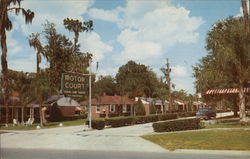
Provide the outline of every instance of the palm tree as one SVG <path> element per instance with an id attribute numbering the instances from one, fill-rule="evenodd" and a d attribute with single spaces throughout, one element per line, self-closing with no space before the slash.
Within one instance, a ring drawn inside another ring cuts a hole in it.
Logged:
<path id="1" fill-rule="evenodd" d="M 39 39 L 40 34 L 38 33 L 34 34 L 33 32 L 30 36 L 29 43 L 30 46 L 32 47 L 37 51 L 36 56 L 37 64 L 36 68 L 37 66 L 37 73 L 41 72 L 40 71 L 39 65 L 41 62 L 41 58 L 42 60 L 41 54 L 44 55 L 43 51 L 43 47 Z"/>
<path id="2" fill-rule="evenodd" d="M 10 19 L 9 18 L 8 13 L 11 11 L 15 11 L 15 12 L 17 16 L 20 12 L 20 10 L 25 18 L 26 25 L 27 24 L 31 23 L 34 17 L 34 12 L 30 11 L 29 9 L 27 10 L 21 7 L 21 1 L 23 0 L 1 0 L 0 3 L 0 37 L 2 54 L 1 59 L 2 69 L 3 81 L 4 95 L 3 93 L 4 104 L 6 108 L 6 123 L 8 123 L 8 115 L 9 111 L 8 106 L 9 90 L 8 77 L 8 73 L 7 54 L 7 50 L 6 35 L 6 31 L 8 31 L 12 29 L 12 23 Z"/>
<path id="3" fill-rule="evenodd" d="M 37 72 L 36 77 L 34 83 L 35 93 L 35 97 L 39 104 L 39 112 L 40 124 L 41 128 L 43 125 L 42 108 L 42 102 L 48 97 L 49 87 L 45 87 L 49 85 L 45 84 L 44 85 L 44 80 L 46 80 L 45 78 L 41 76 L 39 64 L 41 63 L 41 59 L 42 59 L 41 55 L 45 56 L 44 52 L 43 51 L 43 47 L 39 39 L 40 34 L 38 33 L 34 34 L 33 32 L 30 36 L 29 43 L 29 45 L 35 49 L 37 51 L 36 56 L 37 66 L 36 64 Z"/>
<path id="4" fill-rule="evenodd" d="M 68 19 L 64 19 L 64 24 L 65 28 L 72 32 L 74 32 L 75 36 L 74 41 L 74 46 L 73 53 L 76 54 L 78 50 L 79 46 L 77 46 L 78 41 L 79 37 L 79 33 L 81 32 L 94 30 L 93 29 L 93 21 L 90 20 L 90 21 L 83 22 L 83 23 L 78 20 L 71 19 L 67 18 Z"/>

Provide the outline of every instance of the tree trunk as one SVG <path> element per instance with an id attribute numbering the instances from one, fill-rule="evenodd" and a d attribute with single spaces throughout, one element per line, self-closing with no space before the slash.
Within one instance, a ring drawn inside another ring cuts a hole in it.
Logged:
<path id="1" fill-rule="evenodd" d="M 240 82 L 239 91 L 239 110 L 240 118 L 241 120 L 245 120 L 246 116 L 245 107 L 245 97 L 243 85 L 243 82 Z"/>
<path id="2" fill-rule="evenodd" d="M 39 106 L 39 112 L 40 122 L 40 126 L 43 127 L 43 121 L 42 108 L 42 103 L 40 101 Z"/>
<path id="3" fill-rule="evenodd" d="M 9 112 L 8 103 L 9 95 L 8 78 L 8 73 L 7 56 L 7 52 L 6 35 L 5 30 L 1 32 L 1 44 L 2 54 L 1 58 L 2 68 L 3 84 L 4 91 L 3 95 L 3 99 L 4 105 L 6 109 L 6 124 L 10 123 L 9 122 Z"/>

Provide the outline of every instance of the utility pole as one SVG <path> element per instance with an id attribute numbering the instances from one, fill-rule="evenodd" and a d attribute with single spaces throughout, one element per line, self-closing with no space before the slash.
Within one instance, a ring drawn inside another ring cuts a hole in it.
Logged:
<path id="1" fill-rule="evenodd" d="M 92 77 L 91 72 L 91 59 L 89 59 L 89 104 L 88 113 L 89 127 L 90 128 L 92 127 L 91 118 L 92 120 L 92 115 L 91 104 L 92 106 L 91 99 L 91 75 Z"/>
<path id="2" fill-rule="evenodd" d="M 166 69 L 164 69 L 164 74 L 166 78 L 167 83 L 169 87 L 169 111 L 170 111 L 174 110 L 172 108 L 172 103 L 171 88 L 171 84 L 172 86 L 171 81 L 170 74 L 171 70 L 170 65 L 168 59 L 166 61 Z"/>

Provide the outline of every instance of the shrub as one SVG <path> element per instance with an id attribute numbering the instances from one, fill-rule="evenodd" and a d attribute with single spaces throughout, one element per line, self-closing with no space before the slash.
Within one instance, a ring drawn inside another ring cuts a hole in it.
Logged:
<path id="1" fill-rule="evenodd" d="M 63 117 L 60 109 L 58 105 L 57 104 L 53 104 L 51 108 L 50 118 L 49 121 L 52 122 L 58 122 L 63 120 Z"/>
<path id="2" fill-rule="evenodd" d="M 188 119 L 176 120 L 169 121 L 158 123 L 154 123 L 153 126 L 155 132 L 164 132 L 175 131 L 188 130 L 199 129 L 201 128 L 200 124 L 200 120 L 196 118 L 192 119 Z"/>
<path id="3" fill-rule="evenodd" d="M 185 117 L 196 116 L 196 112 L 179 112 L 181 113 L 177 113 L 178 117 Z"/>
<path id="4" fill-rule="evenodd" d="M 122 113 L 123 116 L 130 116 L 132 114 L 128 113 Z"/>
<path id="5" fill-rule="evenodd" d="M 137 116 L 133 117 L 133 124 L 138 124 L 147 123 L 148 121 L 148 117 L 146 116 Z"/>
<path id="6" fill-rule="evenodd" d="M 82 116 L 81 119 L 86 119 L 88 115 L 87 113 L 83 113 L 83 114 L 79 116 Z"/>
<path id="7" fill-rule="evenodd" d="M 162 114 L 158 115 L 158 121 L 161 121 L 173 119 L 177 119 L 177 114 L 175 113 L 170 113 L 168 114 Z"/>
<path id="8" fill-rule="evenodd" d="M 108 117 L 110 118 L 114 117 L 118 117 L 120 115 L 117 113 L 112 113 L 108 114 Z"/>
<path id="9" fill-rule="evenodd" d="M 146 116 L 148 117 L 148 122 L 154 122 L 159 121 L 159 117 L 158 116 L 160 115 L 150 115 Z"/>
<path id="10" fill-rule="evenodd" d="M 102 118 L 105 118 L 106 116 L 106 114 L 100 114 L 101 119 Z"/>
<path id="11" fill-rule="evenodd" d="M 105 119 L 106 126 L 107 125 L 111 125 L 111 127 L 119 127 L 123 126 L 132 125 L 133 123 L 133 117 L 114 117 L 116 118 Z"/>
<path id="12" fill-rule="evenodd" d="M 104 119 L 94 119 L 92 120 L 91 121 L 91 128 L 94 129 L 100 130 L 104 129 L 105 125 L 105 123 Z M 86 122 L 87 126 L 89 123 L 88 119 Z"/>
<path id="13" fill-rule="evenodd" d="M 139 99 L 136 104 L 135 107 L 135 111 L 136 115 L 145 115 L 146 113 L 145 114 L 145 109 L 143 104 L 140 98 Z"/>
<path id="14" fill-rule="evenodd" d="M 118 127 L 132 125 L 137 124 L 141 124 L 145 123 L 154 122 L 161 120 L 177 119 L 177 115 L 175 114 L 164 114 L 162 115 L 155 115 L 139 116 L 121 117 L 117 117 L 113 118 L 105 119 L 105 123 L 106 125 L 110 125 L 112 127 Z"/>
<path id="15" fill-rule="evenodd" d="M 156 108 L 154 103 L 151 103 L 150 106 L 150 114 L 155 114 L 156 112 Z"/>

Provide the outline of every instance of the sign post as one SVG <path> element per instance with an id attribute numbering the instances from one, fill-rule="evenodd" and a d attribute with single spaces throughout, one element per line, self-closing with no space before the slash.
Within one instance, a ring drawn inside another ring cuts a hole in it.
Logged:
<path id="1" fill-rule="evenodd" d="M 63 73 L 62 76 L 61 81 L 61 85 L 62 93 L 68 95 L 68 96 L 79 97 L 83 97 L 81 96 L 86 95 L 87 90 L 86 89 L 86 76 L 89 76 L 89 96 L 88 113 L 89 127 L 90 129 L 92 124 L 91 120 L 92 118 L 91 101 L 91 75 L 92 77 L 91 68 L 91 59 L 89 59 L 89 74 L 70 73 Z"/>

